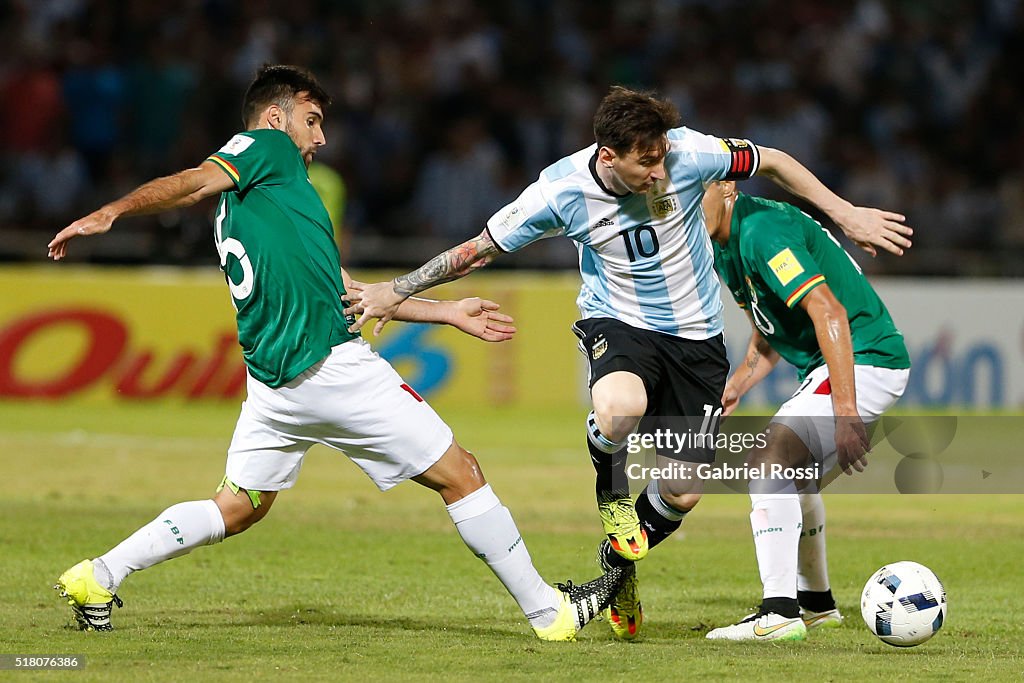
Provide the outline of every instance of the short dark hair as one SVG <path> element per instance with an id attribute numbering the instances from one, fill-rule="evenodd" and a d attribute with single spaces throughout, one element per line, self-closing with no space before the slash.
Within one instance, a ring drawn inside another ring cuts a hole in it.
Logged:
<path id="1" fill-rule="evenodd" d="M 331 98 L 310 71 L 300 67 L 288 65 L 273 65 L 265 64 L 258 71 L 254 79 L 248 88 L 243 99 L 242 112 L 243 125 L 247 128 L 252 126 L 261 112 L 272 104 L 276 104 L 290 114 L 293 107 L 295 97 L 302 92 L 308 93 L 309 99 L 324 108 L 330 105 Z"/>
<path id="2" fill-rule="evenodd" d="M 620 86 L 613 86 L 598 107 L 594 117 L 594 136 L 599 147 L 607 147 L 622 155 L 634 150 L 644 151 L 660 146 L 662 138 L 668 130 L 679 125 L 680 115 L 673 104 L 656 96 L 652 91 L 639 92 Z"/>

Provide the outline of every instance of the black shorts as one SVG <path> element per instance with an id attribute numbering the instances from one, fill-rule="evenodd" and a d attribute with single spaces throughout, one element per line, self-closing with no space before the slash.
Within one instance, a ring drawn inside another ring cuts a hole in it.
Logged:
<path id="1" fill-rule="evenodd" d="M 707 340 L 690 340 L 654 331 L 640 329 L 611 318 L 592 318 L 576 322 L 573 327 L 590 367 L 590 386 L 610 372 L 625 371 L 637 375 L 643 381 L 647 394 L 647 409 L 639 432 L 645 434 L 656 434 L 656 430 L 667 430 L 680 436 L 689 435 L 684 441 L 659 442 L 658 453 L 671 458 L 691 462 L 713 462 L 722 406 L 721 400 L 728 374 L 729 366 L 722 333 Z"/>

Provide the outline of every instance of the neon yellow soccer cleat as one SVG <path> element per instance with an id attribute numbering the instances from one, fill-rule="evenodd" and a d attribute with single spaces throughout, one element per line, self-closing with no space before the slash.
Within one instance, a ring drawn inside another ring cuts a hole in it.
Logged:
<path id="1" fill-rule="evenodd" d="M 638 581 L 635 564 L 624 568 L 624 577 L 621 586 L 609 605 L 602 614 L 607 621 L 615 637 L 622 640 L 634 640 L 639 634 L 643 619 L 642 605 L 640 601 Z M 604 571 L 608 571 L 612 567 L 604 562 L 605 546 L 611 543 L 603 540 L 598 549 L 598 561 Z"/>
<path id="2" fill-rule="evenodd" d="M 113 603 L 120 608 L 123 604 L 120 598 L 104 588 L 96 581 L 91 560 L 84 560 L 60 575 L 54 587 L 62 598 L 66 598 L 78 623 L 80 630 L 111 631 L 112 627 L 110 618 Z"/>
<path id="3" fill-rule="evenodd" d="M 642 559 L 647 555 L 649 548 L 647 534 L 640 524 L 632 499 L 629 496 L 598 502 L 598 509 L 604 531 L 613 550 L 625 559 L 635 561 Z"/>
<path id="4" fill-rule="evenodd" d="M 549 641 L 574 641 L 577 632 L 605 609 L 621 586 L 624 574 L 623 569 L 615 567 L 600 577 L 576 587 L 571 581 L 556 586 L 563 596 L 556 619 L 550 626 L 534 629 L 538 639 Z"/>
<path id="5" fill-rule="evenodd" d="M 603 614 L 608 622 L 615 637 L 622 640 L 633 640 L 639 635 L 643 620 L 643 614 L 642 605 L 639 598 L 638 581 L 635 566 L 627 568 L 626 577 L 621 588 Z"/>

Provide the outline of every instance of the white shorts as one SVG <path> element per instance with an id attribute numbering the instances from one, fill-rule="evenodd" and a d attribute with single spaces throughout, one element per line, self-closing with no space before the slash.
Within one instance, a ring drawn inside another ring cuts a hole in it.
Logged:
<path id="1" fill-rule="evenodd" d="M 836 459 L 834 410 L 827 366 L 822 365 L 811 372 L 793 396 L 781 406 L 771 422 L 785 425 L 795 432 L 818 462 L 824 464 L 823 472 L 833 468 Z M 909 378 L 909 369 L 891 369 L 865 365 L 854 365 L 858 414 L 867 426 L 874 423 L 902 396 Z"/>
<path id="2" fill-rule="evenodd" d="M 228 453 L 225 477 L 238 487 L 259 491 L 276 491 L 294 486 L 306 452 L 315 443 L 341 450 L 383 490 L 426 471 L 447 451 L 454 439 L 450 428 L 363 339 L 355 339 L 332 348 L 330 355 L 282 387 L 273 389 L 248 375 L 247 392 Z"/>

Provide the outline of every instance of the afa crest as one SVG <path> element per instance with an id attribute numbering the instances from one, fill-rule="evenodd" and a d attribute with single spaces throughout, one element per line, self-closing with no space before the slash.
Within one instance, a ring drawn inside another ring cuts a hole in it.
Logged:
<path id="1" fill-rule="evenodd" d="M 676 212 L 679 207 L 678 202 L 675 195 L 667 195 L 654 199 L 651 203 L 651 211 L 653 216 L 657 218 L 665 218 Z"/>
<path id="2" fill-rule="evenodd" d="M 602 335 L 598 335 L 593 344 L 591 350 L 591 358 L 596 361 L 604 355 L 608 348 L 608 340 Z"/>

